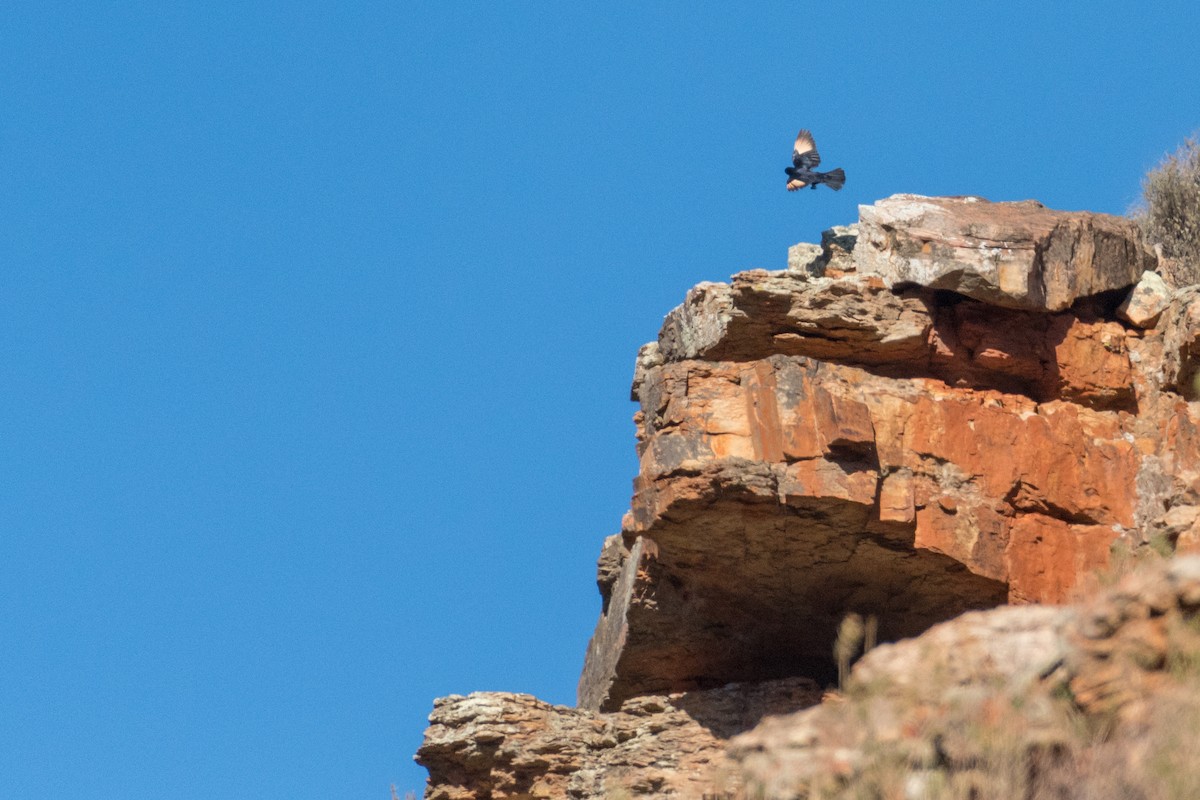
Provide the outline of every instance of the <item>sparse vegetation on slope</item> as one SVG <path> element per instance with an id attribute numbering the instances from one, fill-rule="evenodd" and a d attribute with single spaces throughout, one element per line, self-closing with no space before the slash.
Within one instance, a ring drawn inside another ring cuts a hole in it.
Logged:
<path id="1" fill-rule="evenodd" d="M 1164 278 L 1176 287 L 1200 283 L 1200 141 L 1193 135 L 1143 178 L 1143 199 L 1133 213 L 1151 243 L 1161 246 L 1162 254 L 1168 261 L 1163 266 Z"/>
<path id="2" fill-rule="evenodd" d="M 794 796 L 812 800 L 960 800 L 965 797 L 986 800 L 1190 800 L 1200 796 L 1200 745 L 1193 734 L 1200 719 L 1200 675 L 1173 675 L 1157 695 L 1148 700 L 1143 722 L 1130 730 L 1081 716 L 1064 697 L 1051 702 L 1041 697 L 1031 710 L 1029 699 L 997 693 L 963 708 L 952 703 L 928 711 L 928 716 L 910 722 L 915 734 L 906 749 L 893 742 L 870 741 L 863 749 L 853 777 L 832 772 L 821 776 L 805 791 Z"/>
<path id="3" fill-rule="evenodd" d="M 910 641 L 887 645 L 861 662 L 838 701 L 769 721 L 733 741 L 734 753 L 746 769 L 747 800 L 985 800 L 1190 800 L 1200 796 L 1200 746 L 1194 734 L 1200 724 L 1200 559 L 1187 558 L 1147 564 L 1071 610 L 1042 607 L 1009 608 L 960 617 Z"/>

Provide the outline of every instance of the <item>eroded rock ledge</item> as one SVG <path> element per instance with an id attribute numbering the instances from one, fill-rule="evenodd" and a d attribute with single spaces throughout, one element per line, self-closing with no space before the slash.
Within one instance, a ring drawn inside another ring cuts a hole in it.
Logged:
<path id="1" fill-rule="evenodd" d="M 676 778 L 635 775 L 613 748 L 587 746 L 573 731 L 619 730 L 643 700 L 688 716 L 670 697 L 703 697 L 707 691 L 744 693 L 801 679 L 810 688 L 833 683 L 836 630 L 849 613 L 877 621 L 880 642 L 907 640 L 966 612 L 1005 604 L 1062 603 L 1087 591 L 1097 572 L 1119 570 L 1132 554 L 1200 549 L 1200 442 L 1193 405 L 1200 366 L 1200 296 L 1195 289 L 1171 293 L 1153 275 L 1154 259 L 1128 221 L 1103 215 L 1051 211 L 1033 202 L 996 204 L 975 198 L 921 198 L 905 194 L 862 208 L 859 225 L 827 231 L 820 244 L 793 247 L 788 270 L 739 272 L 728 284 L 701 283 L 667 316 L 658 340 L 639 351 L 633 384 L 640 465 L 622 532 L 606 540 L 597 572 L 604 606 L 581 675 L 577 711 L 504 695 L 454 699 L 438 706 L 421 756 L 431 769 L 430 797 L 603 797 L 608 779 L 637 796 L 694 796 L 722 761 L 721 745 L 732 726 L 712 715 L 700 723 L 711 738 L 688 755 L 644 757 Z M 512 728 L 501 747 L 483 751 L 496 719 L 539 719 L 532 730 L 553 730 L 557 756 L 539 755 L 538 734 Z M 1014 608 L 1002 612 L 1041 636 L 1058 611 Z"/>
<path id="2" fill-rule="evenodd" d="M 913 195 L 898 195 L 860 209 L 860 237 L 855 253 L 860 272 L 880 275 L 890 287 L 913 284 L 935 289 L 947 289 L 993 305 L 1039 311 L 1062 311 L 1081 298 L 1130 287 L 1156 263 L 1131 220 L 1103 214 L 1053 211 L 1034 201 L 991 203 L 980 198 L 932 198 Z"/>
<path id="3" fill-rule="evenodd" d="M 731 792 L 741 788 L 740 769 L 724 755 L 724 740 L 752 728 L 766 715 L 790 713 L 817 704 L 823 692 L 809 679 L 797 678 L 749 685 L 732 685 L 721 689 L 635 698 L 613 713 L 603 714 L 545 703 L 529 695 L 484 693 L 438 699 L 417 760 L 430 770 L 430 800 L 469 800 L 473 798 L 606 798 L 624 795 L 700 797 L 705 794 Z"/>

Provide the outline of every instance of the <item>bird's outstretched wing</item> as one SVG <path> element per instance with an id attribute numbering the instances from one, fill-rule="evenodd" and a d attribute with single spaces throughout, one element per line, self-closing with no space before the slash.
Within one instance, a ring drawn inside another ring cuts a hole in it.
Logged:
<path id="1" fill-rule="evenodd" d="M 820 157 L 811 133 L 806 129 L 801 129 L 795 141 L 793 155 L 793 166 L 812 169 L 820 165 Z"/>
<path id="2" fill-rule="evenodd" d="M 805 182 L 797 178 L 792 178 L 787 182 L 786 187 L 788 191 L 795 191 L 807 185 Z"/>

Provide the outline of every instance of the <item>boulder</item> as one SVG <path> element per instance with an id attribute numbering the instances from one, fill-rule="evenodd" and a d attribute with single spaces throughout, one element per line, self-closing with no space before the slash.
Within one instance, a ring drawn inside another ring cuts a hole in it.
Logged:
<path id="1" fill-rule="evenodd" d="M 934 198 L 902 193 L 860 208 L 859 236 L 855 252 L 859 272 L 880 276 L 890 288 L 914 285 L 955 292 L 997 306 L 1042 311 L 1062 311 L 1081 298 L 1131 287 L 1156 261 L 1144 244 L 1133 220 L 1096 213 L 1053 211 L 1034 201 L 994 203 L 977 197 Z"/>
<path id="2" fill-rule="evenodd" d="M 1152 328 L 1168 305 L 1171 297 L 1171 291 L 1161 276 L 1154 272 L 1147 271 L 1129 292 L 1116 311 L 1117 315 L 1125 321 L 1140 328 Z"/>

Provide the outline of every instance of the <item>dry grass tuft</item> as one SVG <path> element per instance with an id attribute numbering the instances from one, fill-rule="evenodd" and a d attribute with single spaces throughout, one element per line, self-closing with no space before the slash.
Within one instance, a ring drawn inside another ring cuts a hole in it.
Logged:
<path id="1" fill-rule="evenodd" d="M 1165 257 L 1161 270 L 1168 283 L 1176 287 L 1200 283 L 1200 141 L 1193 135 L 1144 177 L 1142 202 L 1131 213 L 1150 242 L 1161 247 L 1161 255 Z"/>
<path id="2" fill-rule="evenodd" d="M 1191 654 L 1169 671 L 1169 685 L 1151 701 L 1142 725 L 1121 731 L 1105 720 L 1084 717 L 1065 696 L 1031 709 L 1021 698 L 994 695 L 981 704 L 955 709 L 953 703 L 926 721 L 921 734 L 905 748 L 888 741 L 866 746 L 863 760 L 853 776 L 829 776 L 810 785 L 801 796 L 806 800 L 1074 800 L 1195 800 L 1200 797 L 1200 686 L 1200 660 Z"/>

